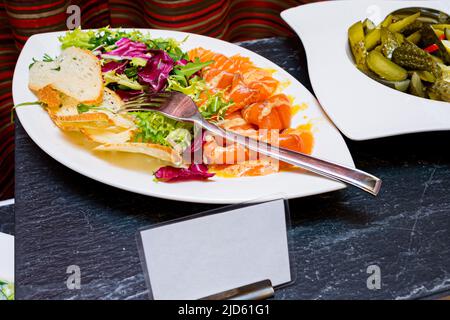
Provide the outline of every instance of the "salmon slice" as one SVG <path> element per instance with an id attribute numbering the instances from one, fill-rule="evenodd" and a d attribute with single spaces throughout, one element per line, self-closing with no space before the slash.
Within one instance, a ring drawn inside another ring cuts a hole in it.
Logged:
<path id="1" fill-rule="evenodd" d="M 257 102 L 247 106 L 242 112 L 243 118 L 248 122 L 257 126 L 261 129 L 275 129 L 282 130 L 290 127 L 291 119 L 292 118 L 290 101 L 286 95 L 282 94 L 278 94 L 267 99 L 261 102 Z"/>
<path id="2" fill-rule="evenodd" d="M 265 70 L 258 68 L 253 68 L 248 70 L 242 74 L 243 78 L 243 81 L 247 84 L 249 88 L 257 90 L 258 94 L 257 101 L 261 101 L 268 98 L 273 95 L 277 88 L 279 84 L 277 80 L 272 77 L 271 73 Z"/>
<path id="3" fill-rule="evenodd" d="M 266 159 L 262 160 L 257 160 L 249 161 L 232 165 L 214 165 L 210 166 L 212 172 L 217 172 L 220 176 L 231 177 L 257 176 L 262 176 L 271 174 L 279 171 L 279 165 L 277 161 L 273 161 L 270 159 Z"/>
<path id="4" fill-rule="evenodd" d="M 203 150 L 203 159 L 204 163 L 209 164 L 221 165 L 232 164 L 240 163 L 249 160 L 249 150 L 241 145 L 233 143 L 228 143 L 223 139 L 219 137 L 208 136 L 204 145 Z"/>
<path id="5" fill-rule="evenodd" d="M 289 128 L 283 131 L 280 135 L 280 140 L 282 136 L 290 135 L 294 135 L 298 137 L 301 141 L 300 146 L 294 147 L 295 144 L 292 144 L 292 142 L 285 142 L 285 147 L 292 150 L 301 152 L 307 154 L 311 154 L 313 149 L 314 143 L 314 136 L 312 132 L 308 129 L 303 129 L 301 125 L 299 128 Z"/>
<path id="6" fill-rule="evenodd" d="M 231 100 L 235 103 L 228 108 L 227 113 L 229 114 L 241 109 L 246 106 L 257 101 L 258 93 L 257 89 L 252 89 L 247 86 L 244 82 L 241 75 L 235 73 L 231 88 L 227 96 L 228 100 Z"/>
<path id="7" fill-rule="evenodd" d="M 248 57 L 243 57 L 239 55 L 235 55 L 230 58 L 234 64 L 236 71 L 240 73 L 243 73 L 247 71 L 251 68 L 255 68 L 254 64 L 252 63 Z"/>
<path id="8" fill-rule="evenodd" d="M 231 87 L 234 78 L 234 74 L 232 73 L 215 68 L 209 68 L 203 73 L 203 77 L 208 84 L 213 88 L 220 89 L 226 89 L 230 87 Z"/>
<path id="9" fill-rule="evenodd" d="M 201 48 L 196 48 L 189 51 L 188 54 L 190 60 L 195 62 L 195 58 L 199 58 L 200 62 L 215 61 L 206 68 L 213 68 L 229 72 L 235 72 L 236 69 L 232 60 L 224 55 L 219 53 L 216 53 L 212 51 Z"/>

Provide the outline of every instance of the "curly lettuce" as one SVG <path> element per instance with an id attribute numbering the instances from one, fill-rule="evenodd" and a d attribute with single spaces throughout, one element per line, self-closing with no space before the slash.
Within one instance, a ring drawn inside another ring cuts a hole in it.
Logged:
<path id="1" fill-rule="evenodd" d="M 192 133 L 192 124 L 188 123 L 179 122 L 164 116 L 155 112 L 147 111 L 130 112 L 135 118 L 135 122 L 138 128 L 138 132 L 135 136 L 135 141 L 154 143 L 167 146 L 171 146 L 170 139 L 166 139 L 172 132 L 179 128 L 184 129 Z"/>
<path id="2" fill-rule="evenodd" d="M 14 285 L 5 281 L 0 280 L 0 300 L 14 300 Z"/>

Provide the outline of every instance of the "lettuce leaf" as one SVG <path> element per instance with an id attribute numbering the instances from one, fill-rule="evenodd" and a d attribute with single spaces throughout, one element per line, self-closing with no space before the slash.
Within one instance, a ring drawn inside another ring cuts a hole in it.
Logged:
<path id="1" fill-rule="evenodd" d="M 137 30 L 129 31 L 124 31 L 119 28 L 117 29 L 110 29 L 108 26 L 95 31 L 89 30 L 85 31 L 78 28 L 68 32 L 64 35 L 59 37 L 59 40 L 63 49 L 73 46 L 91 50 L 101 47 L 107 51 L 114 50 L 118 41 L 123 38 L 127 38 L 132 41 L 142 43 L 146 45 L 149 50 L 162 50 L 168 53 L 168 54 L 174 61 L 178 61 L 182 59 L 188 59 L 186 54 L 180 47 L 181 43 L 185 41 L 186 39 L 180 42 L 172 38 L 152 38 L 149 33 L 143 33 Z"/>
<path id="2" fill-rule="evenodd" d="M 201 62 L 197 57 L 195 62 L 187 62 L 185 65 L 179 64 L 175 66 L 174 71 L 175 74 L 185 76 L 186 78 L 190 78 L 193 75 L 201 70 L 205 67 L 214 62 L 215 61 L 211 61 Z"/>
<path id="3" fill-rule="evenodd" d="M 135 122 L 138 128 L 138 132 L 135 136 L 135 141 L 149 142 L 167 146 L 171 146 L 166 138 L 170 135 L 169 134 L 179 128 L 183 128 L 192 133 L 192 124 L 180 122 L 166 117 L 160 114 L 154 112 L 148 111 L 141 111 L 137 112 L 131 112 L 129 113 L 135 117 Z"/>
<path id="4" fill-rule="evenodd" d="M 116 83 L 122 86 L 129 88 L 133 90 L 144 90 L 143 86 L 136 81 L 129 78 L 128 78 L 126 74 L 118 74 L 113 70 L 112 70 L 105 73 L 103 73 L 104 80 L 106 85 L 113 83 Z"/>
<path id="5" fill-rule="evenodd" d="M 96 48 L 96 44 L 92 42 L 96 35 L 94 31 L 82 31 L 81 28 L 77 28 L 72 31 L 67 32 L 65 35 L 58 38 L 61 43 L 62 50 L 63 49 L 73 46 L 85 49 L 93 50 L 92 49 Z"/>
<path id="6" fill-rule="evenodd" d="M 14 300 L 14 285 L 5 281 L 0 280 L 0 300 Z"/>

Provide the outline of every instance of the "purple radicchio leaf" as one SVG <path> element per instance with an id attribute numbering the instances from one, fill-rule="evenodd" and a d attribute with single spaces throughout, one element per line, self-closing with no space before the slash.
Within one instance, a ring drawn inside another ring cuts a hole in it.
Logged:
<path id="1" fill-rule="evenodd" d="M 167 79 L 169 75 L 173 68 L 174 62 L 172 58 L 163 50 L 151 50 L 150 52 L 152 56 L 148 61 L 145 67 L 144 67 L 138 71 L 138 75 L 139 83 L 143 84 L 147 84 L 152 91 L 157 92 L 161 91 L 167 83 Z"/>

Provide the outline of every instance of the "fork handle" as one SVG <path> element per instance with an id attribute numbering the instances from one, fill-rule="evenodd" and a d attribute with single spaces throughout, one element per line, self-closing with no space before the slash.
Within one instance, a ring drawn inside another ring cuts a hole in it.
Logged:
<path id="1" fill-rule="evenodd" d="M 382 180 L 370 174 L 360 170 L 324 160 L 305 154 L 280 147 L 276 147 L 260 141 L 224 130 L 204 120 L 198 122 L 203 128 L 230 141 L 240 144 L 251 150 L 259 153 L 299 167 L 317 174 L 323 176 L 355 186 L 373 195 L 377 195 L 381 186 Z"/>

